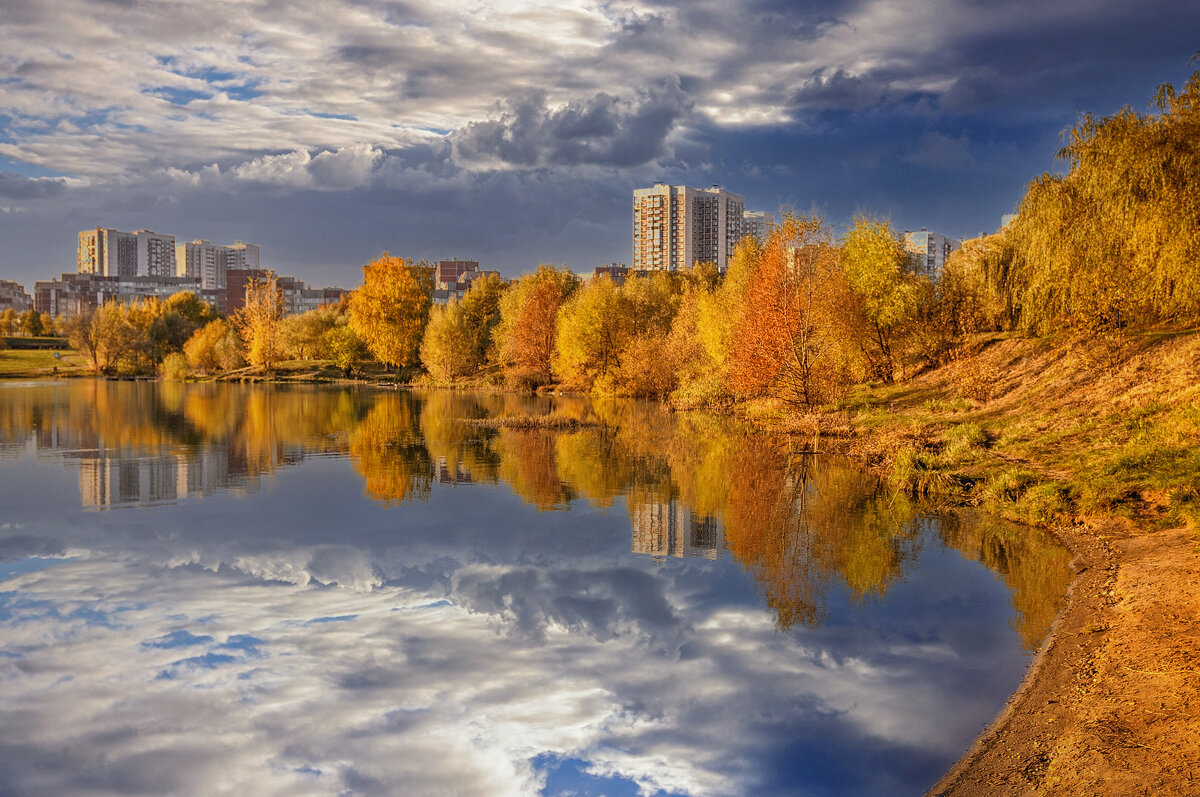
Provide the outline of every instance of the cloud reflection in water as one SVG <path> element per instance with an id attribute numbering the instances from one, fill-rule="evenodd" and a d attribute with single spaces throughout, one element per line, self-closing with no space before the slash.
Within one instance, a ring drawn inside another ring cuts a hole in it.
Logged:
<path id="1" fill-rule="evenodd" d="M 1026 656 L 1009 601 L 1031 607 L 1052 587 L 1053 555 L 1032 550 L 1036 568 L 1021 568 L 1016 540 L 959 519 L 912 517 L 885 530 L 883 507 L 859 497 L 866 521 L 839 520 L 819 496 L 853 492 L 858 475 L 811 463 L 804 479 L 757 440 L 755 457 L 732 431 L 698 437 L 687 419 L 653 421 L 638 405 L 559 405 L 559 411 L 610 413 L 603 447 L 560 435 L 534 446 L 501 430 L 483 433 L 447 419 L 512 411 L 513 397 L 387 397 L 296 392 L 308 411 L 292 411 L 286 398 L 236 386 L 194 397 L 147 394 L 154 386 L 118 387 L 190 424 L 187 446 L 172 441 L 170 423 L 101 426 L 94 447 L 41 445 L 47 427 L 62 441 L 96 431 L 95 397 L 74 386 L 44 402 L 0 389 L 4 435 L 33 427 L 38 451 L 0 466 L 38 471 L 28 490 L 5 495 L 8 528 L 0 529 L 0 548 L 11 561 L 50 554 L 73 558 L 0 582 L 0 792 L 16 794 L 212 794 L 525 794 L 566 790 L 687 794 L 914 793 L 929 785 L 994 714 L 1018 679 Z M 46 502 L 44 494 L 80 476 L 61 465 L 84 450 L 120 462 L 196 461 L 202 453 L 246 464 L 235 486 L 99 513 Z M 397 434 L 425 448 L 429 490 L 423 502 L 398 480 L 394 462 L 377 482 L 353 471 L 371 458 L 309 456 L 352 451 L 360 420 L 374 417 L 376 442 Z M 677 506 L 678 527 L 657 520 L 652 532 L 693 533 L 696 519 L 720 518 L 720 535 L 692 539 L 714 557 L 638 556 L 638 516 L 649 506 Z M 362 495 L 364 480 L 406 494 L 401 504 Z M 997 578 L 971 560 L 1000 546 L 1005 553 Z M 758 474 L 746 493 L 726 476 L 731 461 Z M 238 402 L 271 402 L 272 413 L 226 414 Z M 782 605 L 816 607 L 801 623 L 784 622 Z M 227 429 L 216 434 L 196 406 L 209 405 Z M 537 448 L 553 467 L 513 459 Z M 550 496 L 568 503 L 568 512 L 539 512 Z M 1016 621 L 1037 622 L 1030 607 Z M 271 418 L 308 422 L 287 428 Z M 439 482 L 441 466 L 457 478 Z"/>

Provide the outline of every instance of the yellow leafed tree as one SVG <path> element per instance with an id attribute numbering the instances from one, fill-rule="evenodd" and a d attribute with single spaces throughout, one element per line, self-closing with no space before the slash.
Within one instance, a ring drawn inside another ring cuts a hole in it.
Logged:
<path id="1" fill-rule="evenodd" d="M 234 316 L 234 324 L 246 347 L 246 358 L 251 365 L 272 371 L 281 358 L 281 343 L 279 329 L 283 316 L 283 305 L 275 274 L 269 270 L 265 280 L 253 280 L 247 284 L 244 307 Z"/>
<path id="2" fill-rule="evenodd" d="M 350 300 L 350 325 L 377 360 L 387 366 L 404 367 L 417 361 L 419 349 L 431 306 L 431 297 L 418 272 L 405 259 L 385 253 L 364 267 L 364 284 L 352 294 Z"/>

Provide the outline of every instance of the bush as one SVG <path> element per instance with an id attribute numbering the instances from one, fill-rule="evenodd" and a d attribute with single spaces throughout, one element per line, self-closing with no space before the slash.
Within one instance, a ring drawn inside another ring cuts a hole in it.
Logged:
<path id="1" fill-rule="evenodd" d="M 186 358 L 182 353 L 174 352 L 167 355 L 163 360 L 160 366 L 160 372 L 164 379 L 182 381 L 190 375 L 190 369 Z"/>

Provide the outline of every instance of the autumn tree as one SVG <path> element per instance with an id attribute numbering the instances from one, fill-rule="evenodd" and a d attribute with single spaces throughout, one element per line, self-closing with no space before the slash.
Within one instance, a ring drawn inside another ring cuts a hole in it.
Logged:
<path id="1" fill-rule="evenodd" d="M 552 364 L 557 328 L 557 314 L 560 307 L 577 286 L 577 278 L 567 269 L 558 269 L 542 263 L 535 273 L 526 275 L 504 293 L 499 302 L 500 320 L 494 331 L 495 356 L 510 383 L 530 387 L 547 383 L 552 379 Z"/>
<path id="2" fill-rule="evenodd" d="M 224 319 L 215 319 L 194 333 L 184 345 L 183 352 L 191 369 L 207 373 L 214 373 L 233 370 L 243 366 L 245 362 L 242 353 L 242 341 L 234 327 Z"/>
<path id="3" fill-rule="evenodd" d="M 850 286 L 861 302 L 868 332 L 858 340 L 874 375 L 886 383 L 893 382 L 903 362 L 903 343 L 915 320 L 928 278 L 920 273 L 915 259 L 887 221 L 858 215 L 843 239 L 841 251 L 841 265 Z"/>
<path id="4" fill-rule="evenodd" d="M 407 260 L 385 253 L 363 267 L 363 285 L 352 293 L 350 300 L 350 325 L 375 358 L 386 366 L 404 367 L 417 362 L 421 340 L 430 311 L 432 286 L 426 268 L 410 266 Z"/>
<path id="5" fill-rule="evenodd" d="M 669 393 L 675 386 L 674 368 L 665 350 L 672 323 L 680 304 L 681 281 L 668 272 L 661 271 L 648 276 L 632 276 L 619 286 L 608 275 L 593 279 L 575 292 L 559 312 L 556 346 L 553 365 L 556 377 L 569 386 L 609 395 L 630 396 L 660 396 Z"/>
<path id="6" fill-rule="evenodd" d="M 322 338 L 322 348 L 334 366 L 342 369 L 348 377 L 354 368 L 369 358 L 369 352 L 365 344 L 347 323 L 339 323 L 326 330 Z"/>
<path id="7" fill-rule="evenodd" d="M 500 319 L 500 297 L 504 289 L 504 282 L 496 275 L 485 275 L 475 280 L 461 302 L 453 299 L 445 306 L 436 306 L 432 309 L 421 347 L 421 362 L 435 378 L 447 381 L 475 375 L 486 362 L 493 331 Z"/>
<path id="8" fill-rule="evenodd" d="M 1014 299 L 1021 326 L 1038 333 L 1067 328 L 1090 334 L 1118 332 L 1128 326 L 1166 320 L 1193 320 L 1200 316 L 1200 196 L 1200 112 L 1200 72 L 1195 72 L 1180 93 L 1169 84 L 1161 86 L 1147 115 L 1126 108 L 1102 120 L 1087 114 L 1068 134 L 1058 158 L 1067 166 L 1066 174 L 1045 174 L 1030 182 L 1015 221 L 1004 231 L 1013 248 L 1011 261 L 997 264 L 998 276 Z"/>
<path id="9" fill-rule="evenodd" d="M 447 305 L 433 307 L 422 341 L 420 353 L 422 364 L 436 380 L 451 381 L 471 375 L 476 372 L 480 363 L 473 342 L 469 322 L 459 302 L 453 297 Z"/>
<path id="10" fill-rule="evenodd" d="M 279 329 L 283 317 L 283 299 L 274 272 L 268 271 L 265 280 L 254 279 L 247 283 L 244 306 L 234 315 L 233 324 L 245 344 L 245 356 L 251 365 L 271 372 L 282 357 Z"/>
<path id="11" fill-rule="evenodd" d="M 324 346 L 324 335 L 331 329 L 347 320 L 333 308 L 323 306 L 316 309 L 286 317 L 281 321 L 279 330 L 280 344 L 284 356 L 293 359 L 327 359 L 329 355 Z"/>
<path id="12" fill-rule="evenodd" d="M 837 252 L 824 219 L 816 215 L 801 216 L 788 213 L 766 243 L 758 248 L 753 278 L 746 290 L 746 302 L 732 341 L 736 355 L 730 366 L 730 384 L 740 395 L 773 395 L 792 403 L 813 407 L 839 395 L 858 374 L 849 342 L 859 330 L 859 306 L 839 265 Z"/>
<path id="13" fill-rule="evenodd" d="M 606 275 L 590 280 L 575 292 L 558 312 L 555 349 L 552 360 L 555 376 L 568 387 L 587 389 L 593 386 L 598 380 L 607 379 L 619 364 L 619 354 L 632 332 L 632 317 L 619 289 L 611 278 Z"/>
<path id="14" fill-rule="evenodd" d="M 90 310 L 73 316 L 68 325 L 68 338 L 72 347 L 81 351 L 92 371 L 112 375 L 128 365 L 139 342 L 139 335 L 129 321 L 127 308 L 113 301 L 94 310 Z"/>

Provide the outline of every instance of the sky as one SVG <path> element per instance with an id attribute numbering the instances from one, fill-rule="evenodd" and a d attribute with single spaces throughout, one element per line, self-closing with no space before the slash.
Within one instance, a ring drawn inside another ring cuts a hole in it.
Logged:
<path id="1" fill-rule="evenodd" d="M 960 238 L 992 231 L 1016 205 L 1028 180 L 1055 166 L 1061 135 L 1085 112 L 1107 115 L 1126 105 L 1145 110 L 1159 83 L 1184 83 L 1199 45 L 1200 7 L 1192 0 L 851 0 L 590 1 L 366 0 L 0 0 L 0 277 L 31 284 L 74 269 L 77 233 L 86 228 L 151 229 L 184 239 L 258 243 L 264 265 L 319 285 L 357 286 L 363 264 L 383 251 L 414 258 L 468 258 L 513 277 L 545 261 L 579 270 L 631 258 L 632 190 L 661 181 L 703 187 L 716 184 L 743 195 L 749 209 L 819 211 L 841 228 L 860 212 L 889 218 L 899 230 L 926 228 Z"/>

